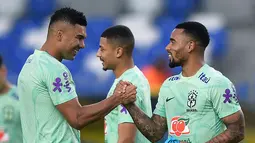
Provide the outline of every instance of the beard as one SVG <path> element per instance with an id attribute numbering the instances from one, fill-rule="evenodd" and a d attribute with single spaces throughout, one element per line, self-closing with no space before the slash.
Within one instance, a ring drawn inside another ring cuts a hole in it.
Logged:
<path id="1" fill-rule="evenodd" d="M 109 69 L 106 67 L 101 68 L 105 71 L 107 71 Z"/>
<path id="2" fill-rule="evenodd" d="M 172 58 L 172 60 L 169 60 L 169 67 L 172 68 L 178 67 L 182 65 L 181 64 L 177 62 Z"/>
<path id="3" fill-rule="evenodd" d="M 103 65 L 102 70 L 107 71 L 108 69 L 108 68 L 105 64 L 104 60 L 101 58 L 100 59 L 101 63 L 102 61 L 102 67 Z"/>

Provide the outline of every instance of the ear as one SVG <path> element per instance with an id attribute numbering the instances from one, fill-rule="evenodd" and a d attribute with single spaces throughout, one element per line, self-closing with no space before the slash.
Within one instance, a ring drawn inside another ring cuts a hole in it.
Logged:
<path id="1" fill-rule="evenodd" d="M 124 49 L 121 47 L 117 47 L 116 50 L 116 57 L 119 58 L 124 54 Z"/>
<path id="2" fill-rule="evenodd" d="M 63 31 L 62 30 L 58 30 L 56 35 L 57 41 L 60 41 L 61 42 L 63 38 Z"/>
<path id="3" fill-rule="evenodd" d="M 7 69 L 5 65 L 2 65 L 0 68 L 0 70 L 4 75 L 5 77 L 7 74 Z"/>
<path id="4" fill-rule="evenodd" d="M 193 51 L 195 48 L 196 43 L 194 41 L 190 41 L 188 44 L 188 51 L 189 53 Z"/>

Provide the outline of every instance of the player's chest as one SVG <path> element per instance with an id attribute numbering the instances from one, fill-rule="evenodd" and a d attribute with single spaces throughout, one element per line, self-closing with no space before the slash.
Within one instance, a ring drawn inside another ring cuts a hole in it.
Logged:
<path id="1" fill-rule="evenodd" d="M 10 104 L 12 103 L 4 103 L 0 105 L 0 123 L 3 124 L 8 125 L 12 125 L 16 123 L 16 122 L 20 117 L 18 109 L 14 103 Z"/>
<path id="2" fill-rule="evenodd" d="M 200 112 L 203 112 L 205 108 L 209 108 L 210 104 L 208 97 L 209 97 L 209 93 L 207 89 L 205 88 L 203 88 L 201 89 L 194 86 L 190 86 L 192 87 L 185 87 L 185 89 L 181 89 L 181 88 L 177 90 L 170 89 L 169 92 L 169 94 L 165 96 L 165 108 L 168 115 L 175 115 L 192 114 Z"/>

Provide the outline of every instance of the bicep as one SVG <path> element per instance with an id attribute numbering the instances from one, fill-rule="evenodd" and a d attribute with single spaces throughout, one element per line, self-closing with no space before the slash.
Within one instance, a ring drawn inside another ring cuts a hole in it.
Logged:
<path id="1" fill-rule="evenodd" d="M 134 143 L 135 141 L 137 128 L 136 128 L 135 124 L 131 123 L 122 123 L 118 125 L 118 143 Z"/>
<path id="2" fill-rule="evenodd" d="M 80 103 L 78 102 L 78 98 L 74 98 L 74 99 L 68 101 L 64 103 L 56 105 L 56 107 L 58 110 L 64 117 L 72 127 L 76 128 L 78 122 L 77 121 L 78 114 L 81 107 Z"/>
<path id="3" fill-rule="evenodd" d="M 239 131 L 243 131 L 244 129 L 245 123 L 244 116 L 242 110 L 240 110 L 235 113 L 230 115 L 223 118 L 222 119 L 223 123 L 225 124 L 228 129 L 231 129 Z"/>
<path id="4" fill-rule="evenodd" d="M 244 139 L 245 125 L 244 116 L 241 110 L 240 110 L 235 113 L 230 115 L 223 118 L 222 119 L 223 123 L 225 124 L 227 128 L 226 132 L 228 133 L 228 137 L 232 139 L 233 142 L 238 142 Z"/>

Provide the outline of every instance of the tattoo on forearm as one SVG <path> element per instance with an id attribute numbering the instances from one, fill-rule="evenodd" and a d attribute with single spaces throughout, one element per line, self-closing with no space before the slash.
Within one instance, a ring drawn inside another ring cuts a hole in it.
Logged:
<path id="1" fill-rule="evenodd" d="M 230 117 L 228 117 L 225 119 L 223 119 L 223 121 L 226 125 L 227 126 L 227 130 L 226 130 L 222 133 L 215 137 L 206 143 L 237 143 L 244 139 L 244 130 L 245 126 L 243 114 L 238 114 Z"/>
<path id="2" fill-rule="evenodd" d="M 164 134 L 167 129 L 167 125 L 166 118 L 162 117 L 158 115 L 153 115 L 152 118 L 150 118 L 141 110 L 134 104 L 129 104 L 131 105 L 126 105 L 127 110 L 128 110 L 132 117 L 137 127 L 145 137 L 149 139 L 150 141 L 155 142 L 162 138 Z"/>

